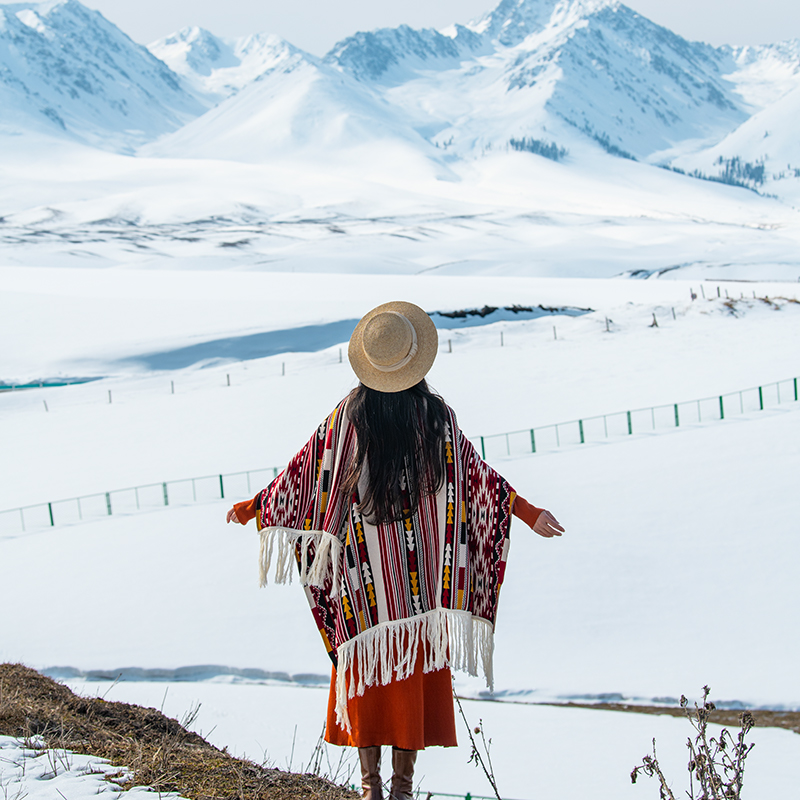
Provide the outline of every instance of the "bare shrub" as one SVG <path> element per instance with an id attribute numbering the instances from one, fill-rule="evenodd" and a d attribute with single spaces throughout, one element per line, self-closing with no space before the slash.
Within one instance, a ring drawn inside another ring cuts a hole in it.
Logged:
<path id="1" fill-rule="evenodd" d="M 745 760 L 755 745 L 744 740 L 756 722 L 749 711 L 741 712 L 739 732 L 735 737 L 724 727 L 718 737 L 709 736 L 708 725 L 716 708 L 713 702 L 708 700 L 710 689 L 704 686 L 702 705 L 694 704 L 694 708 L 690 710 L 686 696 L 681 696 L 680 704 L 696 733 L 686 741 L 690 756 L 688 764 L 689 783 L 688 800 L 740 800 L 744 774 Z M 634 768 L 631 774 L 631 782 L 635 784 L 640 772 L 659 781 L 660 800 L 676 800 L 658 761 L 655 739 L 652 740 L 652 755 L 645 755 L 641 764 Z"/>

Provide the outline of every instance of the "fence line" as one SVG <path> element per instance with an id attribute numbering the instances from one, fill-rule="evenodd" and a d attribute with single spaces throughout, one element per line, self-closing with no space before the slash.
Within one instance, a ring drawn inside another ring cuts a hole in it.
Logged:
<path id="1" fill-rule="evenodd" d="M 17 533 L 96 519 L 117 514 L 123 514 L 172 506 L 182 506 L 200 502 L 208 502 L 231 497 L 251 496 L 279 474 L 278 467 L 231 473 L 226 473 L 155 483 L 22 507 L 0 512 L 0 533 Z"/>
<path id="2" fill-rule="evenodd" d="M 471 438 L 484 459 L 549 452 L 567 446 L 578 445 L 641 433 L 724 419 L 764 409 L 789 402 L 798 402 L 798 377 L 725 394 L 677 403 L 641 408 L 515 431 Z M 212 475 L 155 483 L 22 507 L 0 512 L 0 533 L 18 533 L 125 513 L 218 500 L 227 497 L 252 497 L 255 490 L 262 488 L 280 472 L 278 467 Z"/>
<path id="3" fill-rule="evenodd" d="M 568 445 L 579 445 L 639 433 L 677 428 L 689 424 L 722 420 L 785 403 L 798 401 L 798 378 L 791 378 L 773 383 L 729 393 L 677 403 L 642 408 L 595 416 L 538 427 L 477 437 L 473 439 L 484 459 L 531 454 L 549 451 Z"/>

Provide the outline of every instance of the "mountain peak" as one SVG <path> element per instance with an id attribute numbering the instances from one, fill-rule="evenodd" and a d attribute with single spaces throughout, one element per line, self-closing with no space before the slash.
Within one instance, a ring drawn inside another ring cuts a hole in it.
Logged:
<path id="1" fill-rule="evenodd" d="M 188 26 L 148 45 L 149 51 L 181 77 L 186 87 L 206 105 L 213 105 L 237 92 L 247 84 L 285 63 L 292 58 L 313 59 L 275 34 L 258 33 L 234 39 L 218 37 L 206 30 L 196 26 Z"/>
<path id="2" fill-rule="evenodd" d="M 187 26 L 149 45 L 148 49 L 159 58 L 180 74 L 193 73 L 208 76 L 215 69 L 238 66 L 240 62 L 235 55 L 231 46 L 205 29 L 197 26 Z"/>
<path id="3" fill-rule="evenodd" d="M 619 0 L 502 0 L 495 8 L 466 26 L 474 32 L 505 46 L 514 46 L 522 41 L 530 34 L 541 30 L 555 19 L 563 20 L 588 16 L 608 7 L 616 7 L 620 5 Z"/>
<path id="4" fill-rule="evenodd" d="M 46 2 L 4 4 L 0 6 L 0 89 L 4 120 L 10 130 L 18 130 L 20 126 L 66 136 L 124 151 L 141 142 L 175 129 L 202 111 L 202 107 L 180 87 L 175 75 L 145 49 L 133 41 L 98 12 L 87 8 L 76 0 L 51 0 Z"/>

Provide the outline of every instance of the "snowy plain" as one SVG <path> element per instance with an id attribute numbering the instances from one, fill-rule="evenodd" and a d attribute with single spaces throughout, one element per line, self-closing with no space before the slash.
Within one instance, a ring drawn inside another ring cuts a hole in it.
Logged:
<path id="1" fill-rule="evenodd" d="M 88 384 L 0 393 L 0 431 L 7 465 L 0 509 L 147 482 L 283 464 L 355 381 L 348 364 L 339 362 L 339 345 L 240 361 L 203 359 L 173 370 L 151 370 L 143 357 L 239 336 L 353 319 L 390 295 L 422 303 L 429 311 L 524 304 L 593 309 L 584 314 L 440 329 L 440 350 L 430 381 L 456 409 L 467 435 L 492 433 L 627 408 L 717 394 L 796 376 L 800 308 L 794 283 L 649 281 L 501 277 L 315 275 L 138 269 L 95 270 L 5 267 L 0 295 L 5 374 L 25 378 L 82 373 L 100 378 Z M 717 702 L 800 709 L 796 678 L 800 649 L 793 623 L 799 606 L 796 477 L 800 455 L 800 407 L 790 403 L 763 412 L 528 457 L 492 459 L 522 495 L 554 512 L 568 529 L 562 541 L 541 541 L 517 521 L 497 629 L 496 698 L 510 702 L 622 699 L 638 703 L 697 696 L 707 682 Z M 295 764 L 310 759 L 324 716 L 328 664 L 298 587 L 257 588 L 255 530 L 224 525 L 225 502 L 119 516 L 0 539 L 0 579 L 8 597 L 25 597 L 24 612 L 4 614 L 0 658 L 47 669 L 77 690 L 160 707 L 180 718 L 197 701 L 204 705 L 196 725 L 218 744 L 286 768 L 295 742 Z M 458 677 L 470 720 L 484 718 L 505 797 L 532 798 L 526 758 L 537 752 L 535 795 L 583 797 L 591 784 L 597 797 L 652 796 L 656 787 L 628 786 L 628 774 L 655 735 L 677 781 L 684 768 L 685 722 L 666 718 L 483 702 L 481 681 Z M 759 730 L 752 763 L 753 798 L 794 784 L 800 738 L 784 731 Z M 463 767 L 469 755 L 462 734 L 460 749 L 426 754 L 419 774 L 424 790 L 489 794 L 479 775 Z M 82 676 L 95 670 L 122 681 L 94 683 Z M 157 670 L 163 681 L 142 681 L 143 673 L 128 668 Z M 257 297 L 271 293 L 268 324 Z M 63 609 L 86 609 L 67 622 Z"/>
<path id="2" fill-rule="evenodd" d="M 472 727 L 482 724 L 486 737 L 492 740 L 490 752 L 501 796 L 506 800 L 532 800 L 536 798 L 586 798 L 648 800 L 657 797 L 657 787 L 644 776 L 633 786 L 628 775 L 650 749 L 655 736 L 658 756 L 677 796 L 687 787 L 685 742 L 692 729 L 685 719 L 607 711 L 464 700 L 464 712 Z M 160 708 L 178 719 L 199 705 L 196 727 L 212 742 L 282 769 L 307 767 L 317 745 L 324 719 L 328 690 L 220 683 L 94 683 L 71 679 L 68 683 L 73 691 Z M 786 787 L 794 787 L 800 777 L 800 737 L 786 730 L 754 729 L 751 739 L 756 743 L 745 773 L 745 798 L 786 797 Z M 457 718 L 459 748 L 431 748 L 419 754 L 414 785 L 423 799 L 430 791 L 435 799 L 447 796 L 492 796 L 491 787 L 479 768 L 468 763 L 470 749 L 463 722 Z M 323 772 L 351 785 L 358 781 L 354 752 L 346 748 L 324 747 Z M 384 751 L 382 776 L 389 780 L 389 758 Z M 712 725 L 714 735 L 721 729 Z"/>
<path id="3" fill-rule="evenodd" d="M 261 163 L 192 158 L 133 158 L 30 134 L 6 139 L 0 154 L 0 237 L 6 265 L 91 268 L 124 267 L 271 272 L 464 275 L 481 274 L 591 278 L 659 274 L 674 278 L 797 280 L 800 275 L 800 212 L 792 206 L 744 189 L 706 182 L 577 146 L 568 162 L 558 163 L 527 153 L 498 153 L 479 159 L 450 162 L 429 159 L 390 140 L 361 148 L 291 153 L 267 150 Z"/>

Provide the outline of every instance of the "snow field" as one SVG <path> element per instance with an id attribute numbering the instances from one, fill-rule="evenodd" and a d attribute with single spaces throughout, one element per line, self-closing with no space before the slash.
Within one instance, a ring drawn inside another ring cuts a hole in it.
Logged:
<path id="1" fill-rule="evenodd" d="M 427 161 L 410 163 L 407 154 L 397 154 L 395 170 L 386 174 L 386 149 L 367 145 L 355 156 L 318 157 L 280 156 L 256 165 L 209 159 L 127 157 L 34 137 L 17 137 L 0 156 L 0 172 L 6 178 L 0 192 L 1 237 L 5 264 L 94 268 L 118 265 L 202 270 L 240 268 L 254 271 L 413 274 L 432 270 L 447 275 L 484 274 L 607 277 L 638 270 L 666 272 L 669 277 L 797 280 L 799 275 L 797 210 L 742 189 L 697 180 L 588 150 L 561 165 L 528 153 L 494 153 L 477 160 L 448 163 L 446 181 Z"/>
<path id="2" fill-rule="evenodd" d="M 285 353 L 262 359 L 155 373 L 122 359 L 220 339 L 358 317 L 390 296 L 406 299 L 435 310 L 518 304 L 594 308 L 596 312 L 579 317 L 559 316 L 440 331 L 440 352 L 429 381 L 456 409 L 462 429 L 472 437 L 721 394 L 797 376 L 796 342 L 800 305 L 782 302 L 777 310 L 761 301 L 739 302 L 734 316 L 720 300 L 689 300 L 690 285 L 681 282 L 562 280 L 555 279 L 322 276 L 310 287 L 303 276 L 135 271 L 31 270 L 7 268 L 0 298 L 2 338 L 12 344 L 0 362 L 5 381 L 60 375 L 109 375 L 104 380 L 70 387 L 0 393 L 0 433 L 15 466 L 0 488 L 0 510 L 161 481 L 283 465 L 355 382 L 342 343 L 315 353 Z M 725 284 L 724 291 L 793 296 L 794 284 Z M 249 295 L 270 297 L 268 307 L 243 300 Z M 300 313 L 292 303 L 300 294 L 306 299 Z M 655 312 L 660 327 L 649 328 Z"/>
<path id="3" fill-rule="evenodd" d="M 487 277 L 316 276 L 240 273 L 4 268 L 0 332 L 13 345 L 0 356 L 4 376 L 76 374 L 109 376 L 90 384 L 0 394 L 0 435 L 7 458 L 0 508 L 160 480 L 282 464 L 354 383 L 348 364 L 338 364 L 338 344 L 316 353 L 286 353 L 262 359 L 154 372 L 125 359 L 258 332 L 353 319 L 388 296 L 410 299 L 431 310 L 517 304 L 590 306 L 595 312 L 445 331 L 430 381 L 457 410 L 462 428 L 473 436 L 735 390 L 796 375 L 797 304 L 741 300 L 731 314 L 724 293 L 794 297 L 795 284 L 729 284 L 703 284 L 708 299 L 689 300 L 690 283 L 680 281 L 570 280 Z M 493 460 L 523 496 L 553 511 L 568 530 L 562 540 L 542 540 L 516 521 L 497 627 L 495 666 L 497 697 L 535 702 L 616 695 L 635 701 L 695 695 L 708 682 L 717 701 L 800 708 L 796 679 L 800 650 L 791 630 L 800 595 L 793 567 L 797 562 L 796 497 L 800 411 L 792 404 L 717 422 L 529 457 Z M 286 767 L 296 723 L 295 763 L 308 760 L 324 719 L 325 691 L 295 685 L 305 675 L 324 680 L 330 669 L 299 586 L 257 588 L 255 528 L 224 525 L 227 501 L 103 519 L 0 540 L 0 584 L 10 601 L 1 617 L 0 659 L 39 667 L 117 668 L 252 667 L 286 675 L 268 686 L 215 682 L 169 684 L 121 682 L 108 698 L 147 703 L 180 717 L 198 700 L 204 704 L 197 724 L 214 742 Z M 655 736 L 671 775 L 684 775 L 686 722 L 662 718 L 505 704 L 469 703 L 468 716 L 484 719 L 504 797 L 596 797 L 653 796 L 654 787 L 629 787 L 628 776 Z M 797 737 L 784 731 L 757 730 L 748 789 L 755 796 L 777 796 L 796 781 Z M 425 753 L 418 772 L 425 790 L 489 793 L 467 762 L 463 732 L 459 752 Z M 461 692 L 477 698 L 482 682 L 458 676 Z M 110 689 L 72 681 L 90 692 Z"/>
<path id="4" fill-rule="evenodd" d="M 649 750 L 655 736 L 659 758 L 676 794 L 687 786 L 685 741 L 691 731 L 687 720 L 616 712 L 464 700 L 463 708 L 472 727 L 482 721 L 486 737 L 492 739 L 491 756 L 502 797 L 530 800 L 535 797 L 585 798 L 589 796 L 603 800 L 653 798 L 658 790 L 643 776 L 634 787 L 629 780 L 631 770 Z M 327 706 L 327 689 L 295 688 L 224 682 L 182 683 L 143 682 L 97 683 L 74 680 L 67 683 L 76 692 L 161 708 L 165 713 L 178 719 L 200 704 L 194 727 L 213 743 L 239 755 L 283 769 L 307 767 L 320 736 Z M 749 740 L 757 742 L 745 772 L 745 797 L 779 797 L 800 778 L 800 737 L 788 731 L 754 728 Z M 414 784 L 424 798 L 427 792 L 491 796 L 491 788 L 480 769 L 468 763 L 470 749 L 464 723 L 457 716 L 458 748 L 432 748 L 419 754 Z M 324 770 L 343 781 L 352 770 L 351 784 L 358 781 L 354 750 L 325 746 Z M 388 780 L 390 771 L 388 755 L 384 749 L 382 776 Z"/>
<path id="5" fill-rule="evenodd" d="M 642 701 L 688 694 L 710 683 L 718 700 L 797 708 L 798 641 L 785 633 L 800 598 L 793 566 L 797 560 L 795 492 L 800 412 L 783 410 L 750 418 L 537 457 L 498 460 L 496 466 L 522 495 L 554 512 L 568 531 L 561 540 L 542 540 L 517 521 L 512 528 L 512 551 L 502 595 L 496 642 L 496 691 L 533 699 L 590 697 L 611 693 Z M 25 613 L 5 616 L 0 659 L 42 667 L 69 666 L 81 669 L 172 668 L 206 664 L 325 676 L 330 668 L 299 587 L 257 588 L 257 539 L 254 526 L 224 525 L 226 502 L 104 518 L 0 541 L 0 577 L 9 597 L 25 597 Z M 75 624 L 60 624 L 62 608 L 86 608 L 85 620 Z M 466 691 L 481 691 L 481 681 L 463 681 Z"/>

